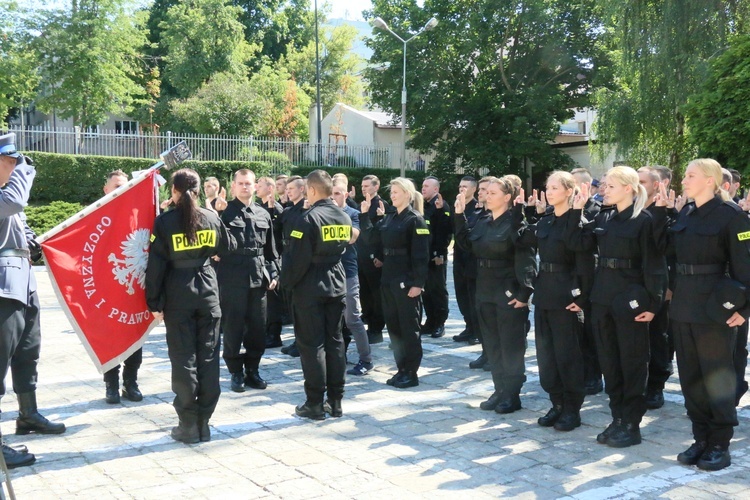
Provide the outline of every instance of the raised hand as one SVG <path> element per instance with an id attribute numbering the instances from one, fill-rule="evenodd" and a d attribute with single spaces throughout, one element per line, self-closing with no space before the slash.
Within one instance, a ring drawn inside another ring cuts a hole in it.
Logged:
<path id="1" fill-rule="evenodd" d="M 365 194 L 365 198 L 361 203 L 360 208 L 362 213 L 369 213 L 369 212 L 371 205 L 371 195 L 368 193 Z"/>
<path id="2" fill-rule="evenodd" d="M 546 211 L 547 207 L 546 193 L 542 190 L 541 195 L 541 196 L 536 206 L 538 214 L 542 214 Z"/>
<path id="3" fill-rule="evenodd" d="M 226 191 L 224 187 L 222 187 L 219 192 L 216 200 L 215 207 L 216 211 L 221 211 L 225 210 L 228 204 L 226 198 Z"/>
<path id="4" fill-rule="evenodd" d="M 525 203 L 525 193 L 523 188 L 521 188 L 520 187 L 518 196 L 516 197 L 514 201 L 514 205 L 524 205 Z"/>
<path id="5" fill-rule="evenodd" d="M 687 202 L 687 197 L 681 195 L 676 198 L 674 207 L 678 212 L 681 211 L 684 206 Z"/>
<path id="6" fill-rule="evenodd" d="M 384 216 L 385 214 L 385 208 L 384 204 L 382 200 L 380 200 L 379 203 L 376 213 L 379 216 Z"/>
<path id="7" fill-rule="evenodd" d="M 660 183 L 658 187 L 658 191 L 656 193 L 654 197 L 655 202 L 655 206 L 660 207 L 666 207 L 668 200 L 668 196 L 665 185 Z"/>
<path id="8" fill-rule="evenodd" d="M 454 203 L 454 210 L 455 214 L 463 214 L 465 210 L 465 196 L 463 193 L 459 193 L 456 198 L 456 199 Z"/>
<path id="9" fill-rule="evenodd" d="M 350 196 L 352 200 L 354 200 L 356 195 L 356 190 L 355 186 L 352 186 L 349 192 L 349 196 Z"/>
<path id="10" fill-rule="evenodd" d="M 538 199 L 538 190 L 533 188 L 531 196 L 529 196 L 526 202 L 528 206 L 536 206 L 539 200 Z"/>
<path id="11" fill-rule="evenodd" d="M 441 209 L 442 209 L 444 205 L 444 201 L 441 194 L 439 192 L 437 195 L 437 198 L 435 202 L 435 207 L 440 210 Z"/>

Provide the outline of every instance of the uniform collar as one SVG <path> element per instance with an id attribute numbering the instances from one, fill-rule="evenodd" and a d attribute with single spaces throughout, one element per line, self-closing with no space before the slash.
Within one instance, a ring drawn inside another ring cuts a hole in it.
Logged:
<path id="1" fill-rule="evenodd" d="M 617 211 L 616 207 L 615 210 L 616 212 L 614 217 L 615 218 L 620 221 L 625 220 L 632 218 L 634 210 L 634 204 L 632 204 L 622 212 Z"/>
<path id="2" fill-rule="evenodd" d="M 713 198 L 699 207 L 695 205 L 693 210 L 691 212 L 695 213 L 702 218 L 711 212 L 716 208 L 723 203 L 722 199 L 718 195 Z"/>

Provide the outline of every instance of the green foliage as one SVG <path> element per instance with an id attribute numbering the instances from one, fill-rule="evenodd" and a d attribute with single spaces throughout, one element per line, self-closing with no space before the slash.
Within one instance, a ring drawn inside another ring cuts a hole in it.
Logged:
<path id="1" fill-rule="evenodd" d="M 83 209 L 85 207 L 80 203 L 74 203 L 62 201 L 54 201 L 45 205 L 31 205 L 26 207 L 24 211 L 27 219 L 27 223 L 37 236 L 41 236 Z"/>
<path id="2" fill-rule="evenodd" d="M 338 101 L 359 108 L 364 104 L 364 84 L 360 75 L 365 62 L 352 50 L 358 31 L 352 26 L 341 25 L 333 28 L 320 27 L 320 78 L 322 110 L 324 117 Z M 313 101 L 316 95 L 315 41 L 311 40 L 307 45 L 300 47 L 290 47 L 285 58 L 280 61 L 280 65 L 286 68 L 298 84 Z"/>
<path id="3" fill-rule="evenodd" d="M 602 2 L 610 22 L 609 45 L 612 50 L 614 72 L 611 88 L 599 90 L 595 99 L 598 110 L 598 117 L 595 129 L 601 157 L 609 153 L 604 145 L 616 145 L 618 155 L 633 163 L 661 163 L 678 170 L 695 151 L 690 143 L 685 122 L 685 106 L 690 96 L 702 87 L 707 75 L 708 61 L 726 46 L 734 31 L 741 29 L 748 10 L 748 4 L 734 0 L 707 0 L 699 2 L 686 2 L 679 0 L 667 0 L 660 2 L 623 2 L 616 0 Z"/>
<path id="4" fill-rule="evenodd" d="M 701 156 L 714 158 L 727 168 L 733 168 L 745 174 L 750 174 L 750 101 L 750 36 L 746 35 L 734 39 L 729 49 L 712 61 L 708 76 L 700 92 L 692 96 L 687 109 L 688 123 L 692 140 L 699 146 Z"/>
<path id="5" fill-rule="evenodd" d="M 566 164 L 566 157 L 549 145 L 559 131 L 559 123 L 571 116 L 570 108 L 587 105 L 587 95 L 596 73 L 598 22 L 592 0 L 571 3 L 564 0 L 527 0 L 520 2 L 497 2 L 489 0 L 425 0 L 423 9 L 415 0 L 374 0 L 369 17 L 379 16 L 389 22 L 393 31 L 404 37 L 413 36 L 434 14 L 440 23 L 434 30 L 423 33 L 407 44 L 407 122 L 412 134 L 411 147 L 424 152 L 435 150 L 436 158 L 432 165 L 433 171 L 446 176 L 458 161 L 469 171 L 487 167 L 490 172 L 523 174 L 525 158 L 543 172 Z M 370 83 L 372 101 L 395 116 L 400 116 L 403 44 L 383 30 L 377 30 L 367 44 L 374 50 L 366 76 Z"/>
<path id="6" fill-rule="evenodd" d="M 36 102 L 40 110 L 49 113 L 54 110 L 60 118 L 72 118 L 75 125 L 87 127 L 102 123 L 112 113 L 128 113 L 135 102 L 145 96 L 144 89 L 133 82 L 136 75 L 145 69 L 139 51 L 146 44 L 145 31 L 141 26 L 142 18 L 128 14 L 125 9 L 126 0 L 78 0 L 73 11 L 61 10 L 49 16 L 38 29 L 45 35 L 36 38 L 35 45 L 39 55 L 39 70 L 42 81 L 42 90 Z"/>
<path id="7" fill-rule="evenodd" d="M 134 171 L 143 170 L 152 166 L 156 162 L 148 159 L 56 154 L 50 153 L 30 152 L 29 156 L 33 158 L 37 173 L 31 195 L 31 203 L 42 203 L 56 201 L 80 202 L 86 206 L 103 196 L 102 189 L 108 173 L 120 169 L 129 175 Z M 195 169 L 202 178 L 213 176 L 223 181 L 230 178 L 235 171 L 244 168 L 252 169 L 258 176 L 270 174 L 272 168 L 271 164 L 261 161 L 245 162 L 220 161 L 216 162 L 190 160 L 182 164 L 182 166 Z M 169 171 L 163 169 L 161 173 L 164 177 L 169 178 Z"/>
<path id="8" fill-rule="evenodd" d="M 313 37 L 313 29 L 314 15 L 310 8 L 310 0 L 234 0 L 234 4 L 243 9 L 239 19 L 245 27 L 245 35 L 248 43 L 262 45 L 261 55 L 273 62 L 278 61 L 291 48 L 305 46 Z"/>
<path id="9" fill-rule="evenodd" d="M 21 16 L 27 14 L 26 10 L 13 1 L 3 0 L 0 4 L 0 12 L 5 13 L 4 21 L 0 27 L 0 58 L 3 67 L 0 73 L 0 123 L 5 122 L 10 110 L 19 108 L 24 104 L 28 104 L 34 97 L 39 80 L 36 70 L 36 57 L 32 50 L 28 50 L 29 36 L 23 24 L 20 20 Z"/>
<path id="10" fill-rule="evenodd" d="M 186 98 L 194 93 L 215 74 L 225 72 L 241 75 L 246 74 L 246 63 L 259 48 L 246 43 L 244 36 L 244 28 L 239 19 L 243 9 L 230 5 L 227 0 L 192 0 L 187 2 L 180 2 L 170 7 L 159 26 L 161 30 L 161 43 L 165 52 L 166 65 L 164 71 L 164 79 L 175 91 L 178 97 Z"/>

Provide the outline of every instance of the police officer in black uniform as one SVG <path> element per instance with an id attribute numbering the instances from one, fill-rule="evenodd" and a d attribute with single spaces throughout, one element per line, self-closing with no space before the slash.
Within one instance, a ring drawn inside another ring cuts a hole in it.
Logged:
<path id="1" fill-rule="evenodd" d="M 477 294 L 476 298 L 484 346 L 488 356 L 495 390 L 487 400 L 480 404 L 480 408 L 504 414 L 515 412 L 521 408 L 520 391 L 526 379 L 524 359 L 529 310 L 528 305 L 536 275 L 535 248 L 519 244 L 519 232 L 524 228 L 522 223 L 519 228 L 512 219 L 522 213 L 522 204 L 511 210 L 511 201 L 516 199 L 515 189 L 511 181 L 505 178 L 491 178 L 486 189 L 485 204 L 488 214 L 478 220 L 473 229 L 469 229 L 464 213 L 466 201 L 460 193 L 456 199 L 455 211 L 456 239 L 463 247 L 471 250 L 478 260 Z"/>
<path id="2" fill-rule="evenodd" d="M 471 345 L 477 344 L 481 335 L 479 331 L 475 300 L 476 284 L 476 260 L 471 253 L 456 243 L 454 247 L 453 258 L 453 278 L 456 301 L 465 323 L 465 329 L 452 339 L 457 342 L 467 342 Z M 477 200 L 473 197 L 477 187 L 477 180 L 471 176 L 464 176 L 459 182 L 459 193 L 463 193 L 467 201 L 465 211 L 469 224 L 473 227 L 472 220 L 476 222 L 477 214 L 482 212 L 477 210 Z"/>
<path id="3" fill-rule="evenodd" d="M 342 415 L 341 402 L 344 392 L 346 360 L 342 332 L 342 326 L 346 289 L 346 278 L 341 259 L 351 237 L 352 222 L 349 216 L 336 206 L 330 198 L 332 194 L 332 181 L 330 175 L 322 170 L 316 170 L 307 175 L 307 198 L 311 208 L 295 223 L 290 235 L 289 253 L 294 257 L 282 266 L 282 281 L 292 288 L 293 313 L 295 317 L 295 332 L 305 380 L 306 401 L 295 409 L 296 416 L 323 421 L 326 411 L 335 418 Z M 323 399 L 327 391 L 327 403 L 324 408 Z"/>
<path id="4" fill-rule="evenodd" d="M 12 372 L 13 387 L 19 401 L 19 416 L 16 423 L 16 434 L 27 434 L 31 432 L 50 434 L 58 434 L 66 431 L 63 423 L 51 423 L 38 412 L 36 402 L 37 365 L 39 360 L 41 339 L 40 324 L 40 305 L 37 293 L 37 284 L 31 266 L 30 243 L 38 260 L 39 247 L 33 239 L 33 232 L 26 226 L 23 210 L 27 203 L 36 171 L 28 160 L 16 150 L 14 132 L 0 136 L 0 204 L 0 275 L 3 285 L 0 289 L 0 396 L 5 394 L 5 379 L 9 366 Z M 15 450 L 2 442 L 2 453 L 8 468 L 13 468 L 30 465 L 35 462 L 35 456 L 27 451 L 25 446 Z"/>
<path id="5" fill-rule="evenodd" d="M 719 301 L 718 308 L 728 308 L 725 316 L 718 319 L 710 308 L 714 289 L 730 278 L 739 288 L 750 287 L 750 220 L 719 186 L 721 186 L 721 166 L 713 159 L 696 159 L 688 165 L 683 180 L 683 195 L 694 200 L 682 209 L 676 221 L 670 228 L 670 250 L 675 252 L 677 273 L 670 311 L 681 386 L 695 442 L 677 457 L 679 462 L 706 470 L 720 470 L 730 465 L 731 458 L 728 450 L 734 426 L 738 425 L 735 403 L 736 379 L 733 367 L 737 327 L 745 323 L 750 313 L 750 301 L 740 304 L 748 293 L 740 289 L 739 300 Z"/>
<path id="6" fill-rule="evenodd" d="M 453 237 L 453 226 L 451 220 L 451 208 L 443 199 L 439 192 L 440 184 L 437 178 L 430 176 L 423 181 L 422 192 L 424 199 L 424 218 L 429 227 L 431 240 L 429 269 L 422 299 L 425 313 L 425 323 L 421 330 L 422 334 L 437 338 L 442 337 L 445 333 L 444 325 L 449 316 L 449 298 L 447 288 L 447 269 L 448 247 Z"/>
<path id="7" fill-rule="evenodd" d="M 369 194 L 361 204 L 360 223 L 364 237 L 369 239 L 369 244 L 380 249 L 384 259 L 381 286 L 383 309 L 398 371 L 394 376 L 387 380 L 387 384 L 397 388 L 407 388 L 419 385 L 418 372 L 423 355 L 420 334 L 420 296 L 427 279 L 430 235 L 427 225 L 421 214 L 423 199 L 409 179 L 397 178 L 390 182 L 390 195 L 394 211 L 386 213 L 385 203 L 379 202 L 377 213 L 382 218 L 374 227 L 369 215 L 372 201 Z"/>
<path id="8" fill-rule="evenodd" d="M 384 258 L 377 247 L 373 247 L 365 238 L 358 238 L 356 245 L 358 261 L 359 280 L 361 284 L 360 297 L 362 308 L 362 316 L 368 327 L 368 339 L 371 344 L 381 343 L 383 339 L 382 333 L 385 323 L 381 292 L 382 267 Z M 381 202 L 387 212 L 390 205 L 377 194 L 380 187 L 380 179 L 374 175 L 365 175 L 362 180 L 362 194 L 366 199 L 369 194 L 371 203 L 368 215 L 371 223 L 375 224 L 383 217 L 376 214 Z"/>
<path id="9" fill-rule="evenodd" d="M 180 169 L 172 175 L 172 200 L 175 208 L 158 216 L 155 222 L 146 273 L 146 297 L 148 306 L 155 318 L 165 322 L 168 351 L 172 368 L 172 388 L 175 393 L 174 406 L 179 418 L 179 426 L 172 428 L 172 439 L 187 443 L 211 440 L 209 422 L 220 396 L 219 375 L 219 356 L 221 313 L 218 282 L 210 257 L 236 248 L 236 242 L 214 211 L 199 207 L 200 177 L 192 169 Z"/>
<path id="10" fill-rule="evenodd" d="M 647 198 L 645 190 L 639 183 L 638 175 L 631 167 L 614 167 L 607 173 L 605 203 L 614 207 L 601 211 L 594 221 L 586 223 L 582 231 L 571 226 L 571 244 L 573 249 L 594 252 L 598 245 L 598 266 L 591 294 L 593 322 L 599 360 L 604 376 L 613 421 L 597 438 L 597 442 L 618 448 L 641 444 L 640 423 L 646 410 L 645 400 L 649 355 L 649 335 L 648 322 L 652 320 L 662 301 L 667 271 L 663 255 L 657 248 L 656 235 L 662 234 L 666 224 L 666 211 L 662 210 L 651 213 L 643 211 Z M 583 185 L 574 202 L 574 220 L 580 220 L 581 210 L 589 198 L 588 185 Z"/>
<path id="11" fill-rule="evenodd" d="M 219 252 L 218 275 L 221 293 L 223 344 L 223 357 L 231 376 L 231 389 L 235 392 L 244 392 L 246 386 L 263 391 L 268 385 L 259 373 L 259 366 L 266 344 L 267 290 L 274 290 L 277 284 L 278 270 L 278 256 L 276 252 L 271 217 L 265 209 L 252 201 L 256 189 L 254 172 L 246 169 L 236 171 L 231 185 L 235 198 L 228 203 L 221 216 L 222 221 L 238 243 L 237 248 L 227 253 Z M 246 352 L 241 353 L 243 345 Z"/>

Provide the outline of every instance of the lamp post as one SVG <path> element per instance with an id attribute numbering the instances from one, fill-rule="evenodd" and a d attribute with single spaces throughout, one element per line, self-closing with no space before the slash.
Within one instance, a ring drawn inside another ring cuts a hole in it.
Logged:
<path id="1" fill-rule="evenodd" d="M 401 159 L 401 168 L 400 173 L 401 177 L 405 177 L 406 163 L 406 104 L 407 100 L 406 81 L 406 51 L 408 42 L 414 39 L 422 33 L 433 29 L 438 25 L 438 21 L 434 16 L 415 34 L 408 39 L 404 39 L 390 29 L 387 23 L 381 17 L 377 17 L 371 21 L 371 25 L 376 28 L 382 29 L 388 32 L 403 43 L 403 80 L 401 100 L 402 107 L 401 120 L 401 140 L 402 144 Z"/>
<path id="2" fill-rule="evenodd" d="M 316 157 L 318 165 L 322 165 L 322 116 L 320 90 L 320 69 L 319 46 L 319 38 L 318 25 L 319 21 L 317 0 L 315 0 L 314 6 L 315 22 L 315 49 L 316 71 L 316 128 L 317 136 Z"/>

